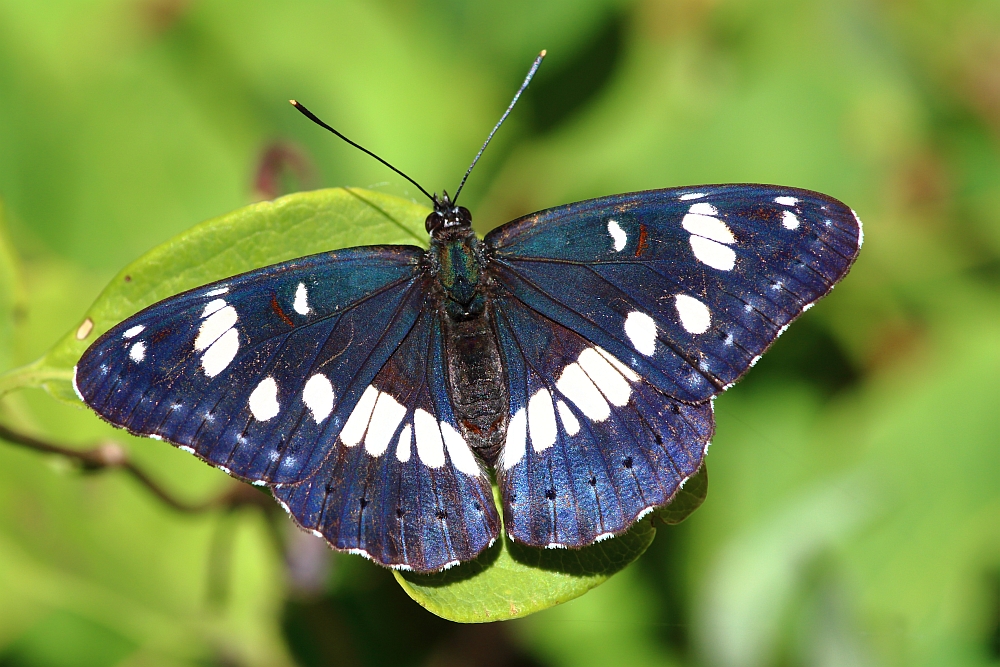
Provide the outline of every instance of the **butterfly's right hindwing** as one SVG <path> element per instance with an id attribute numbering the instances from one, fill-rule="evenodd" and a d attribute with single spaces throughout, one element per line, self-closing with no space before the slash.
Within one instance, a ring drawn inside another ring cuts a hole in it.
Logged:
<path id="1" fill-rule="evenodd" d="M 307 257 L 240 275 L 161 301 L 112 328 L 87 350 L 75 369 L 74 385 L 81 398 L 105 419 L 138 434 L 161 438 L 194 452 L 203 459 L 242 478 L 261 483 L 292 483 L 317 471 L 367 385 L 417 321 L 423 300 L 412 298 L 420 280 L 419 262 L 424 251 L 415 247 L 399 246 L 350 249 Z"/>

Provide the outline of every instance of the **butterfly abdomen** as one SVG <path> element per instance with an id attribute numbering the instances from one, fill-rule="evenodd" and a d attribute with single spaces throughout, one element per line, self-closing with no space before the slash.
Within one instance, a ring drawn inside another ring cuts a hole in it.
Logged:
<path id="1" fill-rule="evenodd" d="M 495 465 L 506 433 L 505 424 L 509 399 L 498 345 L 490 323 L 488 304 L 483 314 L 475 319 L 454 320 L 444 315 L 444 326 L 448 383 L 452 404 L 467 441 L 476 453 L 491 467 Z"/>
<path id="2" fill-rule="evenodd" d="M 445 347 L 446 371 L 450 396 L 457 420 L 467 441 L 476 453 L 491 467 L 495 464 L 505 436 L 505 424 L 509 400 L 499 348 L 493 328 L 488 296 L 488 289 L 482 269 L 484 261 L 478 239 L 469 227 L 438 231 L 435 235 L 429 255 L 431 265 L 436 269 Z"/>

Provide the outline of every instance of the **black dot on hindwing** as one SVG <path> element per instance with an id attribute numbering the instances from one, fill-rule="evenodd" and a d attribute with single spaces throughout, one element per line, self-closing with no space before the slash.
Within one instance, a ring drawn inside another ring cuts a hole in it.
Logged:
<path id="1" fill-rule="evenodd" d="M 546 490 L 545 495 L 548 500 L 553 501 L 554 501 L 556 497 L 556 493 L 554 489 L 552 488 Z"/>
<path id="2" fill-rule="evenodd" d="M 633 460 L 631 456 L 627 456 L 623 461 L 623 466 L 627 469 L 631 469 L 633 466 Z"/>
<path id="3" fill-rule="evenodd" d="M 588 481 L 588 484 L 593 487 L 596 487 L 597 483 L 596 476 L 592 475 Z"/>
<path id="4" fill-rule="evenodd" d="M 447 512 L 444 510 L 438 510 L 435 515 L 437 519 L 443 520 L 447 518 Z"/>

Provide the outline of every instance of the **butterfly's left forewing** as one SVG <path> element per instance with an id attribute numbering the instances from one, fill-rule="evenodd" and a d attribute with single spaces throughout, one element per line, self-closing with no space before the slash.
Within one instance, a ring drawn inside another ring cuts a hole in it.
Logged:
<path id="1" fill-rule="evenodd" d="M 159 302 L 110 329 L 87 350 L 76 367 L 74 383 L 82 399 L 105 419 L 134 433 L 165 439 L 246 480 L 262 483 L 290 483 L 312 475 L 322 463 L 368 384 L 408 333 L 420 315 L 424 292 L 419 265 L 423 252 L 420 248 L 402 246 L 349 249 L 293 260 L 214 283 Z"/>

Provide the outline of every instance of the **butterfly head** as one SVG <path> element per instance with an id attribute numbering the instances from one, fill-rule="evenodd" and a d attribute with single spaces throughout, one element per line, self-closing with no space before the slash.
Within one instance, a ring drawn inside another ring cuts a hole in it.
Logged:
<path id="1" fill-rule="evenodd" d="M 435 194 L 433 198 L 434 206 L 434 211 L 428 215 L 425 221 L 426 230 L 434 237 L 438 231 L 460 227 L 471 228 L 471 214 L 467 208 L 454 204 L 446 191 L 440 196 Z"/>

